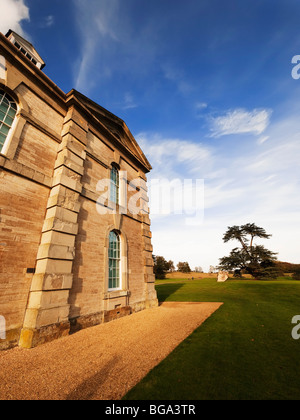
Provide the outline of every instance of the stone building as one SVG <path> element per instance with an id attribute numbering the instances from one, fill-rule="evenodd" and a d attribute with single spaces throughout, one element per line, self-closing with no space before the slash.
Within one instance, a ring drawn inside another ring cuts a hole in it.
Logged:
<path id="1" fill-rule="evenodd" d="M 0 350 L 17 345 L 29 348 L 79 330 L 157 305 L 157 299 L 154 282 L 150 225 L 146 180 L 146 175 L 152 168 L 128 128 L 122 120 L 75 90 L 66 94 L 49 79 L 42 70 L 45 64 L 33 46 L 12 30 L 5 36 L 0 33 L 0 323 Z"/>

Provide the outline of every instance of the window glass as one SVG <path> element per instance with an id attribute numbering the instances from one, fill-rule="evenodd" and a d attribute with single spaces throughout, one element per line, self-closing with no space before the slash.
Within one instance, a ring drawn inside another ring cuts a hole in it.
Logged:
<path id="1" fill-rule="evenodd" d="M 109 235 L 109 248 L 108 252 L 109 262 L 109 289 L 116 289 L 120 288 L 120 238 L 118 234 L 116 232 L 112 231 Z"/>
<path id="2" fill-rule="evenodd" d="M 2 149 L 9 132 L 12 126 L 17 110 L 17 106 L 13 99 L 6 93 L 2 90 L 0 90 L 0 153 Z"/>
<path id="3" fill-rule="evenodd" d="M 119 173 L 117 168 L 113 167 L 111 170 L 111 174 L 110 178 L 111 182 L 110 195 L 110 199 L 113 203 L 118 204 L 119 204 Z"/>

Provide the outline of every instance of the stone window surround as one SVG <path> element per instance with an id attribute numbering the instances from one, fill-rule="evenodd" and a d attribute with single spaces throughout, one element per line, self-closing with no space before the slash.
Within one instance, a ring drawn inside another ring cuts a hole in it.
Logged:
<path id="1" fill-rule="evenodd" d="M 128 285 L 128 244 L 126 235 L 122 231 L 121 227 L 122 221 L 122 215 L 119 219 L 115 221 L 114 225 L 109 226 L 107 230 L 106 230 L 104 250 L 105 260 L 104 287 L 103 300 L 124 297 L 129 297 L 130 293 Z M 109 289 L 109 235 L 111 231 L 115 232 L 119 235 L 120 243 L 121 258 L 120 267 L 120 287 L 117 289 Z"/>
<path id="2" fill-rule="evenodd" d="M 29 113 L 29 107 L 22 97 L 22 99 L 13 91 L 0 81 L 0 89 L 7 93 L 16 102 L 17 108 L 17 112 L 12 126 L 7 136 L 6 140 L 0 153 L 0 156 L 4 156 L 9 159 L 14 159 L 15 155 L 21 136 L 21 134 L 26 123 L 26 119 L 22 116 L 22 109 Z"/>
<path id="3" fill-rule="evenodd" d="M 122 271 L 121 260 L 122 244 L 120 236 L 115 230 L 114 230 L 110 232 L 109 237 L 109 287 L 108 291 L 122 290 Z M 114 240 L 111 244 L 111 234 L 115 234 L 114 235 L 116 239 L 117 249 L 115 250 L 111 248 L 111 245 L 115 242 Z M 111 277 L 110 268 L 110 262 L 114 263 L 113 266 L 114 269 L 117 270 L 117 273 Z M 116 282 L 116 286 L 114 287 L 110 285 L 110 279 L 113 283 Z M 113 251 L 113 255 L 111 255 L 111 251 Z M 117 255 L 114 255 L 116 251 Z"/>

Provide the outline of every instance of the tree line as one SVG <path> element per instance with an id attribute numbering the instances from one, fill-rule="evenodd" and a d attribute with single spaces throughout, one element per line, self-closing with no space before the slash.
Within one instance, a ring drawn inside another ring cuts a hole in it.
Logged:
<path id="1" fill-rule="evenodd" d="M 154 273 L 156 278 L 161 279 L 165 278 L 166 273 L 169 272 L 174 272 L 175 270 L 175 266 L 173 261 L 171 260 L 167 261 L 163 256 L 157 256 L 153 255 L 154 265 Z M 179 262 L 177 265 L 177 271 L 185 273 L 190 273 L 191 269 L 188 262 Z"/>
<path id="2" fill-rule="evenodd" d="M 263 246 L 255 243 L 255 239 L 269 239 L 272 235 L 269 234 L 262 228 L 253 223 L 248 223 L 240 226 L 234 226 L 228 227 L 223 237 L 224 244 L 230 241 L 237 241 L 240 245 L 232 249 L 229 255 L 219 259 L 219 265 L 215 267 L 210 266 L 210 272 L 213 272 L 222 270 L 227 271 L 233 274 L 237 277 L 242 277 L 242 274 L 250 274 L 254 279 L 276 278 L 286 272 L 293 273 L 293 278 L 300 281 L 300 264 L 293 264 L 277 261 L 277 253 L 269 250 Z M 174 261 L 166 261 L 164 257 L 160 256 L 153 256 L 154 262 L 154 271 L 156 278 L 165 278 L 166 273 L 175 271 Z M 177 265 L 177 270 L 184 273 L 190 273 L 191 270 L 188 262 L 179 262 Z M 195 271 L 203 272 L 202 267 L 196 267 Z"/>

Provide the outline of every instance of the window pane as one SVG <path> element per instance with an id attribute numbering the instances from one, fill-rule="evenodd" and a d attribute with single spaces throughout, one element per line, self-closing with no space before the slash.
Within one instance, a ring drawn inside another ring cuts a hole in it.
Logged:
<path id="1" fill-rule="evenodd" d="M 1 151 L 10 129 L 13 123 L 13 121 L 15 117 L 17 109 L 17 106 L 13 99 L 2 90 L 0 90 L 0 151 Z"/>
<path id="2" fill-rule="evenodd" d="M 3 103 L 1 104 L 0 105 L 0 111 L 4 113 L 5 115 L 7 112 L 9 107 L 5 104 Z"/>
<path id="3" fill-rule="evenodd" d="M 13 118 L 12 118 L 8 116 L 7 116 L 4 121 L 5 123 L 6 124 L 10 126 L 11 127 L 13 122 Z"/>
<path id="4" fill-rule="evenodd" d="M 3 95 L 2 96 L 2 100 L 1 102 L 3 106 L 5 106 L 9 107 L 10 105 L 10 101 L 8 99 L 6 94 L 5 94 Z"/>
<path id="5" fill-rule="evenodd" d="M 2 148 L 2 146 L 3 146 L 6 139 L 6 136 L 1 133 L 0 134 L 0 152 Z"/>
<path id="6" fill-rule="evenodd" d="M 16 114 L 16 110 L 12 108 L 10 108 L 8 112 L 8 115 L 12 117 L 13 118 L 14 118 Z"/>
<path id="7" fill-rule="evenodd" d="M 109 233 L 109 247 L 108 251 L 109 263 L 109 289 L 115 289 L 120 287 L 120 239 L 118 234 L 113 231 Z"/>
<path id="8" fill-rule="evenodd" d="M 1 129 L 0 127 L 0 132 L 6 135 L 7 135 L 9 131 L 9 127 L 5 126 L 6 125 L 2 125 Z"/>
<path id="9" fill-rule="evenodd" d="M 119 173 L 118 171 L 114 166 L 111 170 L 110 177 L 111 181 L 110 190 L 110 200 L 114 203 L 118 204 L 119 200 Z"/>

